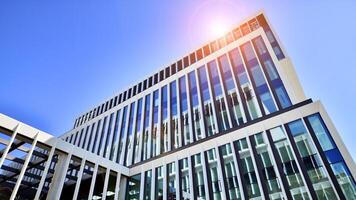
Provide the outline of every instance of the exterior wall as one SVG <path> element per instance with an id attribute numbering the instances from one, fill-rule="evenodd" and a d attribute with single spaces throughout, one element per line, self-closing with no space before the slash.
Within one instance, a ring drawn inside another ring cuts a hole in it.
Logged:
<path id="1" fill-rule="evenodd" d="M 122 93 L 110 99 L 77 119 L 72 130 L 58 138 L 23 124 L 4 115 L 0 115 L 0 130 L 5 137 L 0 137 L 0 144 L 3 148 L 0 164 L 0 187 L 10 187 L 9 198 L 52 199 L 244 199 L 356 199 L 355 173 L 356 167 L 331 120 L 320 102 L 314 102 L 306 97 L 290 60 L 263 14 L 259 13 L 246 21 L 225 36 L 208 44 Z M 155 80 L 153 86 L 143 87 L 148 80 Z M 25 154 L 16 154 L 17 149 Z"/>
<path id="2" fill-rule="evenodd" d="M 186 87 L 190 87 L 191 83 L 187 80 L 190 73 L 195 73 L 195 80 L 198 82 L 197 87 L 198 98 L 199 104 L 196 108 L 199 112 L 200 117 L 203 117 L 204 105 L 203 100 L 202 87 L 199 83 L 199 69 L 204 65 L 208 76 L 208 86 L 210 95 L 212 110 L 214 117 L 213 122 L 216 126 L 219 121 L 219 117 L 217 111 L 218 107 L 215 101 L 214 81 L 212 77 L 211 70 L 209 70 L 209 62 L 214 61 L 218 63 L 218 72 L 219 80 L 222 90 L 222 102 L 225 108 L 230 108 L 229 99 L 228 87 L 224 81 L 224 75 L 221 64 L 217 58 L 218 58 L 238 48 L 239 53 L 245 54 L 241 48 L 245 44 L 260 36 L 264 43 L 272 61 L 283 84 L 292 104 L 306 100 L 302 89 L 296 76 L 292 66 L 285 57 L 281 58 L 277 57 L 264 29 L 260 27 L 223 47 L 213 52 L 186 68 L 169 77 L 157 84 L 124 102 L 82 125 L 77 127 L 61 137 L 72 143 L 78 143 L 79 139 L 84 140 L 84 137 L 91 138 L 98 143 L 102 135 L 105 139 L 111 133 L 103 132 L 99 128 L 98 139 L 93 136 L 85 135 L 84 129 L 88 126 L 103 120 L 119 110 L 123 110 L 125 107 L 129 108 L 132 103 L 144 98 L 149 94 L 151 94 L 150 116 L 153 117 L 152 113 L 153 105 L 153 92 L 158 90 L 160 96 L 158 101 L 160 102 L 158 119 L 157 134 L 157 138 L 150 137 L 148 142 L 150 146 L 154 140 L 159 141 L 163 139 L 162 129 L 163 125 L 168 127 L 168 147 L 163 147 L 164 144 L 158 143 L 157 146 L 148 150 L 149 154 L 156 152 L 167 151 L 173 149 L 172 142 L 173 133 L 169 131 L 172 127 L 172 121 L 168 118 L 167 124 L 162 124 L 162 108 L 161 110 L 162 87 L 167 86 L 174 81 L 179 85 L 179 81 L 181 77 L 186 77 Z M 241 105 L 245 94 L 244 87 L 240 86 L 239 79 L 232 63 L 233 58 L 229 55 L 229 67 L 233 77 L 234 85 L 244 120 L 244 123 L 251 120 L 246 112 L 250 109 Z M 258 112 L 259 117 L 266 115 L 263 104 L 258 96 L 258 92 L 253 80 L 252 73 L 249 68 L 245 57 L 243 63 L 248 74 L 249 88 L 252 92 L 252 96 L 255 96 L 254 104 L 262 110 Z M 276 95 L 273 91 L 276 89 L 268 79 L 269 75 L 266 70 L 261 57 L 257 57 L 257 61 L 263 74 L 262 77 L 267 83 L 266 87 L 272 97 L 273 103 L 277 110 L 281 109 Z M 195 126 L 193 121 L 195 109 L 192 104 L 191 90 L 187 89 L 188 106 L 187 115 L 189 122 L 188 130 L 191 138 L 196 137 L 193 134 Z M 129 144 L 125 143 L 123 150 L 125 153 L 124 157 L 116 160 L 121 164 L 130 165 L 132 162 L 124 163 L 124 158 L 128 156 L 131 158 L 134 153 L 125 151 Z M 238 125 L 233 125 L 233 111 L 227 110 L 225 122 L 230 128 Z M 183 118 L 179 117 L 177 123 L 179 124 L 178 131 L 181 135 L 184 131 L 184 123 Z M 200 137 L 206 137 L 207 127 L 207 123 L 200 123 L 199 127 L 203 135 Z M 182 115 L 182 98 L 178 93 L 178 116 Z M 184 134 L 179 137 L 180 146 L 185 145 Z M 91 152 L 95 153 L 102 152 L 102 149 L 97 149 L 100 144 L 93 144 L 96 148 Z M 131 142 L 126 129 L 124 135 L 125 142 Z M 142 156 L 143 150 L 142 138 L 137 138 L 140 140 L 140 156 Z M 116 121 L 119 125 L 118 131 L 123 127 L 127 128 L 128 124 L 122 124 Z M 149 128 L 149 136 L 154 135 L 153 128 Z M 256 46 L 252 48 L 256 57 L 258 53 Z M 215 126 L 215 132 L 222 132 L 221 128 Z M 138 134 L 142 137 L 143 132 L 137 133 L 133 129 L 133 134 Z M 150 126 L 154 126 L 154 122 L 150 119 Z M 168 87 L 168 96 L 171 95 L 170 87 Z M 177 92 L 182 90 L 177 86 Z M 136 113 L 131 114 L 136 117 L 137 109 L 136 107 Z M 167 112 L 171 112 L 170 107 Z M 108 158 L 108 154 L 103 156 Z M 115 148 L 114 151 L 119 151 Z M 168 105 L 171 105 L 169 101 Z"/>

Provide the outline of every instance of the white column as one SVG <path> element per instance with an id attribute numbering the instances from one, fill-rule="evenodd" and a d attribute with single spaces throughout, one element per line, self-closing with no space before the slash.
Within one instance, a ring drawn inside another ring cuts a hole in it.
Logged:
<path id="1" fill-rule="evenodd" d="M 143 171 L 141 172 L 140 187 L 140 193 L 139 200 L 144 200 L 144 196 L 145 184 L 145 171 Z"/>
<path id="2" fill-rule="evenodd" d="M 77 179 L 74 192 L 73 197 L 73 198 L 71 199 L 76 200 L 78 195 L 80 186 L 82 179 L 82 177 L 85 165 L 86 160 L 83 158 L 81 162 L 81 163 L 79 171 L 77 178 Z"/>
<path id="3" fill-rule="evenodd" d="M 42 174 L 42 176 L 40 180 L 39 185 L 36 192 L 34 199 L 34 200 L 38 200 L 42 191 L 43 186 L 47 177 L 47 174 L 50 166 L 52 162 L 52 160 L 55 150 L 55 146 L 53 146 L 50 151 L 46 162 L 44 170 Z"/>
<path id="4" fill-rule="evenodd" d="M 162 166 L 162 170 L 161 174 L 162 172 L 163 182 L 163 199 L 167 199 L 167 184 L 168 186 L 167 180 L 169 177 L 168 173 L 167 172 L 167 164 L 165 164 Z"/>
<path id="5" fill-rule="evenodd" d="M 110 170 L 108 167 L 106 170 L 105 176 L 103 189 L 102 196 L 102 200 L 106 200 L 108 186 L 110 175 Z"/>
<path id="6" fill-rule="evenodd" d="M 93 197 L 93 195 L 95 184 L 98 171 L 98 164 L 95 164 L 95 166 L 93 172 L 92 178 L 90 186 L 89 194 L 88 195 L 88 199 L 91 200 Z"/>
<path id="7" fill-rule="evenodd" d="M 152 168 L 152 172 L 151 183 L 151 198 L 152 200 L 155 199 L 155 192 L 156 176 L 156 169 L 154 168 Z"/>
<path id="8" fill-rule="evenodd" d="M 50 186 L 46 200 L 55 200 L 59 199 L 61 194 L 64 182 L 66 178 L 67 172 L 72 155 L 73 154 L 61 154 L 59 157 L 59 158 L 56 165 L 55 170 Z"/>
<path id="9" fill-rule="evenodd" d="M 117 175 L 115 188 L 115 192 L 114 199 L 117 200 L 119 199 L 120 182 L 121 180 L 121 173 L 118 172 Z"/>
<path id="10" fill-rule="evenodd" d="M 30 161 L 30 159 L 35 148 L 37 143 L 38 137 L 38 133 L 37 133 L 34 138 L 30 151 L 28 152 L 23 165 L 20 174 L 19 173 L 18 178 L 11 195 L 10 200 L 14 200 L 16 198 L 17 192 L 21 184 L 21 182 L 27 169 L 27 167 Z"/>
<path id="11" fill-rule="evenodd" d="M 15 128 L 15 129 L 7 146 L 4 151 L 2 156 L 0 160 L 0 168 L 1 168 L 4 162 L 11 147 L 14 141 L 20 126 L 20 124 L 18 124 Z"/>

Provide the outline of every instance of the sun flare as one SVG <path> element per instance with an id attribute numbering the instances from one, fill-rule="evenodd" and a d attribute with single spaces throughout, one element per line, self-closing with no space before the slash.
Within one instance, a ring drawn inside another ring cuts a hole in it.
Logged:
<path id="1" fill-rule="evenodd" d="M 228 28 L 226 24 L 221 20 L 217 20 L 213 21 L 210 25 L 210 29 L 211 35 L 214 39 L 215 38 L 221 37 L 228 32 Z"/>

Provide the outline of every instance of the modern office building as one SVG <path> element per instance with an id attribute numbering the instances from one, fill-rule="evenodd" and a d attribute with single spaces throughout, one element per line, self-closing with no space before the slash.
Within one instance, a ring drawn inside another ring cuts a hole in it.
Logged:
<path id="1" fill-rule="evenodd" d="M 356 199 L 356 187 L 355 183 L 356 167 L 326 111 L 319 101 L 313 101 L 305 96 L 290 59 L 263 13 L 259 13 L 246 20 L 226 35 L 194 51 L 122 92 L 108 99 L 78 117 L 70 131 L 57 138 L 0 114 L 1 154 L 0 197 L 15 199 L 136 199 L 144 200 L 167 199 L 204 199 L 209 200 L 230 199 Z"/>

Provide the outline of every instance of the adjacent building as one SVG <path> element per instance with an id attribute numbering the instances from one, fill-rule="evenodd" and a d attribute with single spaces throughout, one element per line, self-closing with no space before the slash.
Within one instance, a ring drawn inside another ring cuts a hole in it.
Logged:
<path id="1" fill-rule="evenodd" d="M 331 120 L 321 103 L 307 98 L 304 93 L 290 59 L 263 13 L 259 13 L 246 20 L 226 35 L 194 51 L 124 91 L 106 100 L 76 119 L 72 130 L 56 138 L 29 128 L 30 136 L 19 128 L 21 123 L 3 116 L 0 121 L 0 129 L 8 139 L 0 141 L 3 146 L 1 166 L 0 187 L 7 188 L 12 198 L 33 199 L 169 199 L 218 199 L 356 199 L 356 187 L 355 183 L 356 167 Z M 11 152 L 23 148 L 23 158 L 12 158 Z"/>

